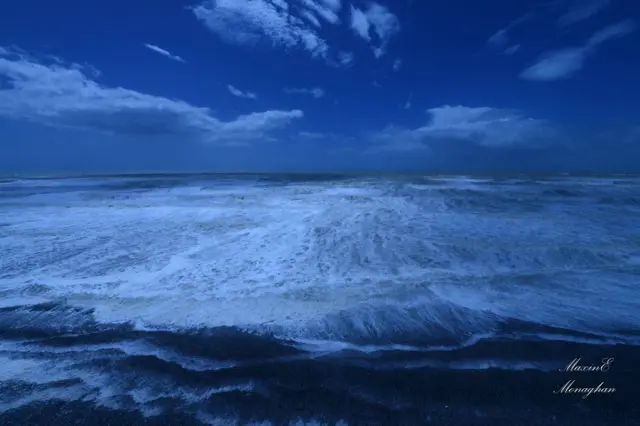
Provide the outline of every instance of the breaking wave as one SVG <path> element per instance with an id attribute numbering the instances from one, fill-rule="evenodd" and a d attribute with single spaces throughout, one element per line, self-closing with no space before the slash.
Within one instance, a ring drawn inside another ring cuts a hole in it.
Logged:
<path id="1" fill-rule="evenodd" d="M 634 201 L 637 178 L 525 178 L 288 176 L 174 176 L 9 180 L 0 180 L 0 418 L 3 424 L 18 424 L 35 410 L 44 422 L 53 413 L 66 423 L 90 409 L 109 421 L 142 422 L 141 418 L 216 424 L 305 424 L 420 424 L 451 419 L 457 424 L 486 424 L 491 419 L 518 418 L 526 408 L 545 424 L 579 420 L 586 424 L 606 424 L 614 413 L 632 412 L 632 405 L 619 399 L 639 377 L 631 365 L 640 353 L 640 300 L 637 288 L 640 264 L 640 207 Z M 598 408 L 577 413 L 566 410 L 568 401 L 552 393 L 563 381 L 556 372 L 575 357 L 597 361 L 605 356 L 616 358 L 618 399 L 599 396 Z M 69 414 L 58 402 L 74 407 Z"/>

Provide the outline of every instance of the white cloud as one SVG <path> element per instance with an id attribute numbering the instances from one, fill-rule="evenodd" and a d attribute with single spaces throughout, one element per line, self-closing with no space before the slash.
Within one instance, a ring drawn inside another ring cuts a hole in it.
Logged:
<path id="1" fill-rule="evenodd" d="M 288 94 L 303 94 L 312 96 L 315 98 L 320 98 L 324 96 L 325 94 L 324 90 L 318 87 L 314 87 L 316 88 L 286 88 L 285 87 L 284 92 Z"/>
<path id="2" fill-rule="evenodd" d="M 118 87 L 106 87 L 91 79 L 86 68 L 78 64 L 44 63 L 24 54 L 0 48 L 0 77 L 5 81 L 0 91 L 0 116 L 21 120 L 27 120 L 48 125 L 92 130 L 124 135 L 140 136 L 171 135 L 196 138 L 205 142 L 232 144 L 241 144 L 264 138 L 269 131 L 285 126 L 295 119 L 303 116 L 302 111 L 269 111 L 240 116 L 233 121 L 225 122 L 213 117 L 208 108 L 194 106 L 185 102 L 142 93 Z"/>
<path id="3" fill-rule="evenodd" d="M 307 139 L 317 140 L 318 139 L 323 139 L 327 136 L 324 133 L 316 132 L 301 131 L 298 135 L 300 138 Z"/>
<path id="4" fill-rule="evenodd" d="M 353 53 L 349 52 L 340 52 L 338 55 L 338 60 L 340 64 L 347 67 L 353 64 L 354 60 L 354 56 Z"/>
<path id="5" fill-rule="evenodd" d="M 370 37 L 369 33 L 370 27 L 370 23 L 365 13 L 359 9 L 355 8 L 352 4 L 351 9 L 351 27 L 354 32 L 359 36 L 365 40 L 370 42 Z"/>
<path id="6" fill-rule="evenodd" d="M 516 53 L 520 50 L 521 45 L 519 44 L 515 44 L 517 45 L 513 45 L 506 48 L 502 53 L 506 55 L 512 55 Z"/>
<path id="7" fill-rule="evenodd" d="M 393 68 L 394 71 L 399 71 L 402 65 L 402 60 L 398 59 L 394 61 Z"/>
<path id="8" fill-rule="evenodd" d="M 250 99 L 257 99 L 257 95 L 255 93 L 249 92 L 244 92 L 237 88 L 231 85 L 228 85 L 227 87 L 230 93 L 235 96 Z"/>
<path id="9" fill-rule="evenodd" d="M 326 141 L 331 140 L 339 140 L 344 141 L 351 140 L 354 138 L 334 133 L 313 132 L 303 131 L 298 134 L 301 139 L 310 140 L 322 140 Z"/>
<path id="10" fill-rule="evenodd" d="M 410 94 L 409 97 L 404 106 L 404 109 L 407 110 L 411 109 L 412 105 L 412 94 Z"/>
<path id="11" fill-rule="evenodd" d="M 636 26 L 633 21 L 627 20 L 606 27 L 594 34 L 583 46 L 564 49 L 545 53 L 539 58 L 537 62 L 526 69 L 520 75 L 521 78 L 529 80 L 544 81 L 549 81 L 569 78 L 582 69 L 588 57 L 596 53 L 599 46 L 606 41 L 627 35 L 635 31 Z"/>
<path id="12" fill-rule="evenodd" d="M 340 22 L 338 14 L 341 8 L 341 2 L 337 0 L 300 0 L 296 8 L 292 8 L 285 0 L 203 0 L 200 4 L 192 8 L 193 13 L 207 28 L 228 42 L 242 45 L 246 44 L 253 45 L 264 39 L 270 40 L 273 46 L 287 49 L 300 48 L 309 51 L 312 56 L 326 58 L 329 48 L 326 41 L 319 34 L 319 29 L 324 22 L 335 26 Z"/>
<path id="13" fill-rule="evenodd" d="M 313 24 L 316 28 L 321 28 L 322 24 L 318 18 L 311 11 L 305 10 L 300 12 L 301 16 L 305 19 L 309 21 L 309 23 Z"/>
<path id="14" fill-rule="evenodd" d="M 553 128 L 545 121 L 524 116 L 514 111 L 485 107 L 474 107 L 445 105 L 427 110 L 430 117 L 429 123 L 416 129 L 402 129 L 394 127 L 390 127 L 373 136 L 379 149 L 392 150 L 403 150 L 422 149 L 430 142 L 439 141 L 444 142 L 467 141 L 486 147 L 535 146 L 551 139 L 555 132 Z"/>
<path id="15" fill-rule="evenodd" d="M 596 15 L 610 5 L 611 0 L 571 0 L 567 11 L 559 18 L 557 22 L 560 27 L 566 27 L 590 18 Z"/>
<path id="16" fill-rule="evenodd" d="M 495 33 L 487 40 L 487 44 L 492 47 L 500 49 L 504 49 L 509 41 L 508 36 L 508 31 L 510 27 L 507 27 L 499 30 Z"/>
<path id="17" fill-rule="evenodd" d="M 616 24 L 610 25 L 595 33 L 587 42 L 587 47 L 594 48 L 600 44 L 611 39 L 622 37 L 630 34 L 636 30 L 637 26 L 635 22 L 631 20 L 625 20 Z"/>
<path id="18" fill-rule="evenodd" d="M 155 45 L 147 44 L 145 42 L 144 46 L 166 57 L 175 61 L 185 63 L 186 61 L 180 57 L 176 55 L 171 54 L 170 52 Z"/>
<path id="19" fill-rule="evenodd" d="M 536 63 L 523 71 L 520 75 L 520 77 L 527 80 L 548 81 L 569 78 L 582 69 L 589 49 L 582 47 L 577 48 L 570 48 L 546 53 L 541 56 Z"/>
<path id="20" fill-rule="evenodd" d="M 385 7 L 377 3 L 371 2 L 366 10 L 361 10 L 351 6 L 351 27 L 354 33 L 369 43 L 373 43 L 371 32 L 374 32 L 378 40 L 377 44 L 372 44 L 372 49 L 376 57 L 380 57 L 384 55 L 390 41 L 401 29 L 398 18 Z"/>
<path id="21" fill-rule="evenodd" d="M 495 52 L 507 54 L 513 54 L 520 48 L 520 44 L 509 46 L 510 41 L 510 37 L 509 33 L 515 28 L 530 19 L 533 16 L 530 14 L 526 14 L 512 21 L 505 27 L 494 33 L 486 42 L 488 48 Z"/>
<path id="22" fill-rule="evenodd" d="M 329 23 L 334 24 L 338 24 L 340 20 L 337 13 L 341 10 L 341 1 L 336 2 L 330 1 L 329 2 L 321 1 L 317 2 L 313 0 L 300 0 L 303 6 L 307 8 L 306 12 L 317 18 L 321 18 Z"/>

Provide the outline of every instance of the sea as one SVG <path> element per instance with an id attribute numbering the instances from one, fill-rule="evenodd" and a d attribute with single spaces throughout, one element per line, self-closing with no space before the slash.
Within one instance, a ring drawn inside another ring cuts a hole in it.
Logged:
<path id="1" fill-rule="evenodd" d="M 382 425 L 516 426 L 521 425 L 640 425 L 640 176 L 509 175 L 497 176 L 362 174 L 167 174 L 55 177 L 0 178 L 0 425 Z"/>

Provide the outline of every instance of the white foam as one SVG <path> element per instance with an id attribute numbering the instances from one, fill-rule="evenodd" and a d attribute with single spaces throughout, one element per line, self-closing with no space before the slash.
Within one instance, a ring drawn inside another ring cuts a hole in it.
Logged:
<path id="1" fill-rule="evenodd" d="M 310 352 L 314 352 L 322 354 L 345 351 L 345 350 L 362 352 L 367 353 L 374 353 L 392 351 L 424 352 L 443 351 L 451 351 L 460 349 L 466 347 L 472 346 L 481 340 L 487 339 L 495 335 L 492 333 L 477 333 L 461 343 L 454 345 L 439 345 L 417 346 L 398 344 L 377 345 L 367 344 L 356 344 L 343 341 L 312 339 L 306 339 L 302 338 L 296 339 L 296 347 Z"/>
<path id="2" fill-rule="evenodd" d="M 365 352 L 394 351 L 423 352 L 453 350 L 492 336 L 499 318 L 506 317 L 601 334 L 609 345 L 629 340 L 611 332 L 615 329 L 638 329 L 640 310 L 633 268 L 640 266 L 639 230 L 615 228 L 616 218 L 596 210 L 579 212 L 560 204 L 545 212 L 492 215 L 453 210 L 434 184 L 417 203 L 397 189 L 398 184 L 363 182 L 268 186 L 197 184 L 145 191 L 120 190 L 53 193 L 0 201 L 0 308 L 57 302 L 61 308 L 34 312 L 27 309 L 1 312 L 4 323 L 51 330 L 86 326 L 93 318 L 102 323 L 132 322 L 140 329 L 207 327 L 230 325 L 272 331 L 281 337 L 295 338 L 297 347 L 317 356 L 344 350 Z M 186 356 L 139 341 L 51 348 L 5 340 L 0 343 L 0 381 L 17 380 L 41 386 L 74 378 L 79 384 L 12 396 L 0 396 L 0 411 L 18 407 L 37 400 L 88 400 L 111 408 L 121 408 L 121 397 L 129 394 L 147 416 L 160 414 L 153 402 L 162 397 L 179 398 L 187 403 L 205 401 L 215 393 L 260 390 L 250 382 L 204 390 L 191 389 L 160 377 L 148 381 L 132 380 L 126 373 L 89 368 L 87 361 L 151 355 L 197 372 L 231 368 L 237 364 Z M 460 344 L 415 346 L 393 343 L 393 335 L 424 329 L 466 337 Z M 546 367 L 521 361 L 463 360 L 445 364 L 427 359 L 408 365 L 466 369 Z M 479 179 L 446 178 L 444 187 L 491 190 Z M 603 344 L 597 339 L 539 334 L 527 337 Z M 234 420 L 208 417 L 211 424 L 233 424 Z M 356 344 L 353 336 L 388 343 Z M 94 309 L 93 316 L 63 306 Z M 44 183 L 55 188 L 56 180 Z"/>
<path id="3" fill-rule="evenodd" d="M 103 360 L 109 357 L 94 347 L 84 353 L 74 350 L 74 356 L 43 359 L 42 355 L 48 352 L 64 356 L 64 351 L 57 351 L 50 348 L 33 346 L 27 351 L 20 351 L 17 344 L 3 341 L 0 345 L 0 381 L 10 380 L 35 385 L 53 384 L 65 380 L 76 380 L 80 383 L 68 385 L 37 389 L 30 389 L 26 392 L 14 392 L 10 395 L 0 395 L 0 412 L 24 406 L 35 401 L 61 400 L 66 401 L 91 401 L 99 405 L 113 409 L 128 408 L 122 401 L 122 395 L 130 395 L 136 403 L 136 408 L 143 414 L 149 416 L 163 413 L 153 403 L 162 398 L 174 398 L 186 404 L 192 404 L 208 400 L 212 395 L 237 391 L 254 392 L 254 386 L 252 382 L 201 389 L 178 385 L 170 379 L 160 375 L 150 375 L 141 380 L 134 371 L 129 375 L 106 369 L 93 368 L 83 362 L 90 360 Z"/>
<path id="4" fill-rule="evenodd" d="M 481 215 L 452 210 L 441 202 L 446 198 L 430 192 L 419 204 L 403 197 L 394 184 L 366 182 L 272 186 L 198 184 L 139 192 L 108 190 L 109 197 L 82 198 L 58 195 L 45 204 L 25 201 L 18 206 L 0 205 L 4 224 L 0 241 L 0 289 L 3 306 L 41 303 L 47 300 L 64 300 L 71 305 L 94 309 L 100 322 L 134 322 L 141 327 L 246 326 L 273 324 L 298 330 L 339 312 L 362 312 L 365 327 L 386 327 L 367 310 L 369 305 L 384 305 L 399 312 L 409 303 L 420 299 L 426 308 L 435 298 L 441 304 L 557 325 L 585 328 L 600 326 L 604 319 L 616 326 L 637 326 L 640 307 L 633 288 L 611 278 L 604 291 L 597 281 L 563 280 L 550 289 L 547 282 L 533 280 L 530 285 L 505 285 L 510 278 L 535 273 L 611 266 L 638 258 L 638 246 L 629 235 L 605 234 L 603 224 L 563 212 L 559 214 Z M 482 187 L 482 180 L 448 176 L 446 185 Z M 504 281 L 489 279 L 503 273 Z"/>
<path id="5" fill-rule="evenodd" d="M 188 357 L 168 349 L 156 347 L 142 340 L 129 341 L 103 344 L 78 344 L 68 347 L 52 347 L 35 344 L 28 344 L 31 342 L 16 342 L 8 341 L 0 343 L 0 354 L 4 353 L 17 357 L 0 368 L 0 374 L 10 375 L 15 374 L 14 379 L 19 378 L 20 362 L 25 361 L 25 367 L 35 368 L 41 364 L 34 364 L 24 357 L 54 355 L 59 359 L 64 359 L 68 358 L 74 362 L 78 362 L 82 360 L 91 360 L 95 358 L 118 358 L 136 356 L 154 356 L 164 361 L 177 364 L 186 369 L 193 371 L 214 371 L 232 368 L 242 363 L 230 361 L 220 361 L 192 355 Z M 50 375 L 46 377 L 47 382 L 61 379 L 53 379 Z M 2 378 L 1 380 L 9 380 L 9 378 Z"/>

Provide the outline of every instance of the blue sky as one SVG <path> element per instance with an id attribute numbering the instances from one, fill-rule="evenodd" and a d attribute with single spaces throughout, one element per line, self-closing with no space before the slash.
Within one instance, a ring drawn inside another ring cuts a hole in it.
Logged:
<path id="1" fill-rule="evenodd" d="M 501 170 L 546 171 L 593 170 L 603 171 L 640 171 L 640 162 L 640 3 L 633 0 L 551 0 L 529 1 L 481 0 L 391 0 L 378 2 L 337 0 L 115 0 L 98 2 L 35 0 L 5 3 L 0 14 L 0 172 L 24 172 L 361 170 L 366 169 L 459 171 L 468 172 Z"/>

